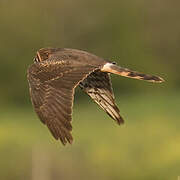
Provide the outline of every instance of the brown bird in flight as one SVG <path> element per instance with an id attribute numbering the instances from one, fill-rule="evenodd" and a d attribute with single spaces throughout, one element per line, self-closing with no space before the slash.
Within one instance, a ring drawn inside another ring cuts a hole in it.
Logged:
<path id="1" fill-rule="evenodd" d="M 158 83 L 163 82 L 162 78 L 155 76 L 144 74 L 124 68 L 118 66 L 114 63 L 87 52 L 80 50 L 64 48 L 43 48 L 38 51 L 33 64 L 29 67 L 27 72 L 31 98 L 35 111 L 42 122 L 47 125 L 47 126 L 56 140 L 60 139 L 60 140 L 64 146 L 68 142 L 72 145 L 73 139 L 71 134 L 72 128 L 71 122 L 72 118 L 72 110 L 74 95 L 74 89 L 79 85 L 81 89 L 89 95 L 107 114 L 119 124 L 122 124 L 124 121 L 120 114 L 119 110 L 115 103 L 114 96 L 110 79 L 110 73 L 116 74 L 121 76 Z"/>

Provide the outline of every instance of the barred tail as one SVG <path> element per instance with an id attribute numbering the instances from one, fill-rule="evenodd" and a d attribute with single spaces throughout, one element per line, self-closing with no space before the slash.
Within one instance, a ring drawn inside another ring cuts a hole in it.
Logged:
<path id="1" fill-rule="evenodd" d="M 123 68 L 111 63 L 106 63 L 101 70 L 102 71 L 104 72 L 108 72 L 122 76 L 136 79 L 143 80 L 151 82 L 158 83 L 164 82 L 164 81 L 161 77 L 150 75 L 145 74 L 130 70 L 126 68 Z"/>

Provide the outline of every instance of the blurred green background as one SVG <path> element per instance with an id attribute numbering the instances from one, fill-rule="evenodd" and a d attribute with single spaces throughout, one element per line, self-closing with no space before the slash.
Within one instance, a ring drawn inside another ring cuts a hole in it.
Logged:
<path id="1" fill-rule="evenodd" d="M 179 74 L 180 60 L 180 31 L 179 12 L 180 0 L 151 0 L 147 1 L 139 0 L 52 0 L 14 0 L 0 0 L 0 57 L 1 61 L 0 70 L 0 106 L 1 110 L 0 117 L 0 179 L 4 180 L 51 180 L 91 179 L 116 180 L 129 180 L 133 179 L 142 180 L 163 180 L 176 179 L 180 174 L 180 113 L 179 109 L 180 101 L 180 78 Z M 75 98 L 73 118 L 73 135 L 75 140 L 73 145 L 62 146 L 60 142 L 54 140 L 47 129 L 38 119 L 31 106 L 26 75 L 27 67 L 31 64 L 36 51 L 43 47 L 67 47 L 85 50 L 93 53 L 101 57 L 115 61 L 121 66 L 147 73 L 161 76 L 167 81 L 162 84 L 153 84 L 112 75 L 112 81 L 117 103 L 126 122 L 120 127 L 92 102 L 90 98 L 77 89 Z"/>

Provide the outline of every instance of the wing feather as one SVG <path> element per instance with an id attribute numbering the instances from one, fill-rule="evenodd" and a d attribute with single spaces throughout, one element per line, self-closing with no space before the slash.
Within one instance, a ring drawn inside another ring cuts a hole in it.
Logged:
<path id="1" fill-rule="evenodd" d="M 74 88 L 93 71 L 100 68 L 104 64 L 100 63 L 99 65 L 91 65 L 79 63 L 72 60 L 70 61 L 45 61 L 36 63 L 30 66 L 28 70 L 28 78 L 30 89 L 31 98 L 34 108 L 40 119 L 48 127 L 55 139 L 59 139 L 64 145 L 68 142 L 72 144 L 73 138 L 71 134 L 72 127 L 71 123 L 72 117 L 72 110 L 74 95 Z"/>
<path id="2" fill-rule="evenodd" d="M 112 87 L 109 74 L 98 70 L 93 72 L 84 80 L 84 81 L 80 83 L 80 87 L 99 105 L 105 112 L 119 124 L 123 123 L 124 122 L 122 117 L 120 116 L 120 112 L 118 108 L 115 103 L 113 89 L 112 91 Z"/>

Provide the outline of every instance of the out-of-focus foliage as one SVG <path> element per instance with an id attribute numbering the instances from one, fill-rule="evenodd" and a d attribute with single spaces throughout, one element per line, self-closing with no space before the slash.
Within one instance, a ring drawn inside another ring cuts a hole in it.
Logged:
<path id="1" fill-rule="evenodd" d="M 0 179 L 12 180 L 22 180 L 26 179 L 39 180 L 61 179 L 65 180 L 80 179 L 128 180 L 133 179 L 144 180 L 161 179 L 165 180 L 176 179 L 180 174 L 180 144 L 179 121 L 180 117 L 179 106 L 180 75 L 179 77 L 180 57 L 179 49 L 180 45 L 180 9 L 180 0 L 151 0 L 147 1 L 139 0 L 56 0 L 0 0 L 0 88 Z M 117 126 L 108 116 L 97 108 L 84 94 L 77 90 L 75 101 L 75 110 L 73 116 L 73 135 L 76 142 L 71 146 L 64 147 L 53 139 L 47 129 L 41 124 L 30 105 L 30 101 L 26 76 L 27 67 L 32 63 L 37 50 L 43 47 L 67 47 L 85 50 L 110 60 L 115 61 L 120 65 L 131 69 L 161 76 L 167 81 L 162 84 L 154 84 L 123 78 L 113 75 L 112 80 L 117 103 L 120 107 L 121 113 L 125 120 L 125 125 L 121 127 Z"/>
<path id="2" fill-rule="evenodd" d="M 1 87 L 0 91 L 4 102 L 8 101 L 21 103 L 26 103 L 28 93 L 27 89 L 26 72 L 28 65 L 32 63 L 32 60 L 37 50 L 43 47 L 65 47 L 76 48 L 86 50 L 96 54 L 102 57 L 116 61 L 122 66 L 126 66 L 133 69 L 161 75 L 167 80 L 166 87 L 168 89 L 179 88 L 180 80 L 179 76 L 177 72 L 180 65 L 178 47 L 180 46 L 179 42 L 180 25 L 179 20 L 180 14 L 179 7 L 180 3 L 176 0 L 172 2 L 170 0 L 162 1 L 145 1 L 140 0 L 130 1 L 121 1 L 113 0 L 109 1 L 101 0 L 92 1 L 88 0 L 78 0 L 74 1 L 56 0 L 52 2 L 48 0 L 33 0 L 29 1 L 25 0 L 14 1 L 0 0 L 0 19 L 1 25 L 0 32 L 1 36 L 0 51 L 1 64 L 0 69 L 0 75 Z M 113 84 L 123 92 L 131 91 L 131 93 L 141 89 L 149 89 L 149 86 L 133 81 L 123 80 L 119 82 L 119 77 L 115 77 Z"/>
<path id="3" fill-rule="evenodd" d="M 0 179 L 13 180 L 27 179 L 38 180 L 55 180 L 64 179 L 62 180 L 83 179 L 89 180 L 94 179 L 101 179 L 106 180 L 113 179 L 117 180 L 122 179 L 130 180 L 134 179 L 141 180 L 150 180 L 154 179 L 161 180 L 177 179 L 179 174 L 180 160 L 180 155 L 179 151 L 180 147 L 180 135 L 179 128 L 180 124 L 179 102 L 180 94 L 168 94 L 171 96 L 163 95 L 150 95 L 146 95 L 117 98 L 118 105 L 121 107 L 122 114 L 126 120 L 126 124 L 120 127 L 100 110 L 95 104 L 87 102 L 79 104 L 80 100 L 76 100 L 74 111 L 73 131 L 73 135 L 75 139 L 73 145 L 62 146 L 59 141 L 54 140 L 47 128 L 41 124 L 35 114 L 29 109 L 23 107 L 21 110 L 17 108 L 9 108 L 9 111 L 1 115 L 2 118 L 0 128 L 0 154 L 1 160 L 0 167 L 1 171 L 0 175 Z M 169 107 L 175 107 L 169 111 Z"/>

